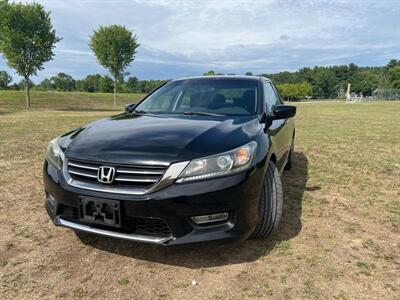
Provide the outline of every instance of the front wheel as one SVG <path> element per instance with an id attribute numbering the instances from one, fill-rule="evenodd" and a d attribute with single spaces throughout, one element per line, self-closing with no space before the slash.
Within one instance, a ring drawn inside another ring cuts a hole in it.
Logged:
<path id="1" fill-rule="evenodd" d="M 264 178 L 263 183 L 262 191 L 260 196 L 259 205 L 259 222 L 252 235 L 253 237 L 258 238 L 265 238 L 271 235 L 275 231 L 276 231 L 280 223 L 282 215 L 283 207 L 283 195 L 281 179 L 277 168 L 274 163 L 270 160 L 267 172 Z"/>

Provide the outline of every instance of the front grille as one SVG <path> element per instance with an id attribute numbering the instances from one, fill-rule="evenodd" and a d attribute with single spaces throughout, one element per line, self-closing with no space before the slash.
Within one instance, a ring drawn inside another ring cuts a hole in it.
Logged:
<path id="1" fill-rule="evenodd" d="M 139 234 L 148 236 L 163 237 L 168 237 L 173 235 L 167 223 L 162 219 L 158 218 L 126 216 L 122 218 L 122 224 L 121 228 L 116 228 L 105 225 L 91 224 L 91 226 L 98 227 L 108 230 L 122 232 L 130 234 Z M 79 215 L 79 211 L 77 207 L 70 206 L 62 204 L 57 205 L 57 214 L 63 218 L 73 221 L 80 221 Z"/>
<path id="2" fill-rule="evenodd" d="M 172 232 L 167 224 L 164 220 L 157 218 L 133 217 L 123 217 L 123 229 L 130 233 L 133 232 L 137 234 L 148 235 L 152 236 L 165 237 L 172 236 Z"/>
<path id="3" fill-rule="evenodd" d="M 60 215 L 65 218 L 72 219 L 79 219 L 79 215 L 78 208 L 72 206 L 68 206 L 63 204 L 59 204 L 57 207 L 57 215 Z"/>
<path id="4" fill-rule="evenodd" d="M 103 164 L 73 160 L 68 160 L 68 171 L 71 177 L 76 180 L 101 184 L 97 179 L 98 168 L 103 165 L 116 167 L 116 174 L 113 183 L 114 186 L 128 186 L 145 188 L 155 184 L 161 179 L 166 170 L 166 166 L 140 165 L 125 165 Z"/>

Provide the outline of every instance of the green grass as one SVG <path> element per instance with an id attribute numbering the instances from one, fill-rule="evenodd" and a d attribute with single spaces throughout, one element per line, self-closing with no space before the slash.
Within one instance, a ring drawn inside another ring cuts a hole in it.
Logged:
<path id="1" fill-rule="evenodd" d="M 113 94 L 109 93 L 93 93 L 71 92 L 51 92 L 31 91 L 31 100 L 32 110 L 57 110 L 80 111 L 91 111 L 114 110 L 113 101 Z M 0 113 L 15 112 L 25 110 L 25 93 L 22 91 L 8 91 L 0 90 Z M 145 95 L 143 94 L 118 94 L 118 105 L 117 110 L 123 109 L 126 103 L 135 103 L 142 99 Z"/>

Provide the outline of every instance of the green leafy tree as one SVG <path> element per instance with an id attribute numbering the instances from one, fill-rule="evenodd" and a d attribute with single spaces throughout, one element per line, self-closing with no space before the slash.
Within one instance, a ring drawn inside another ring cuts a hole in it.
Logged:
<path id="1" fill-rule="evenodd" d="M 75 86 L 76 84 L 74 79 L 70 75 L 61 72 L 54 76 L 50 79 L 51 83 L 51 85 L 55 90 L 60 91 L 71 91 L 75 90 Z"/>
<path id="2" fill-rule="evenodd" d="M 76 80 L 75 83 L 76 90 L 81 91 L 92 93 L 100 92 L 105 93 L 113 93 L 114 83 L 113 79 L 108 76 L 103 76 L 99 74 L 95 74 L 93 75 L 89 75 L 85 78 L 81 80 Z"/>
<path id="3" fill-rule="evenodd" d="M 352 84 L 352 91 L 358 94 L 361 94 L 365 96 L 370 96 L 375 89 L 379 87 L 379 79 L 380 81 L 378 74 L 375 74 L 368 70 L 363 70 L 359 72 L 352 78 L 351 82 Z"/>
<path id="4" fill-rule="evenodd" d="M 400 64 L 398 65 L 393 67 L 389 69 L 389 78 L 391 87 L 396 89 L 400 89 Z"/>
<path id="5" fill-rule="evenodd" d="M 40 84 L 36 86 L 36 89 L 42 91 L 46 91 L 53 90 L 55 89 L 51 80 L 47 78 L 45 79 L 44 80 L 40 82 Z"/>
<path id="6" fill-rule="evenodd" d="M 144 93 L 148 93 L 160 86 L 161 84 L 165 83 L 165 80 L 143 80 L 139 81 L 139 91 L 137 92 Z"/>
<path id="7" fill-rule="evenodd" d="M 122 26 L 116 25 L 112 25 L 107 27 L 101 27 L 91 36 L 90 45 L 91 50 L 93 51 L 99 63 L 108 70 L 114 79 L 114 107 L 117 106 L 117 81 L 122 78 L 125 70 L 135 58 L 136 50 L 139 46 L 136 36 L 133 33 Z"/>
<path id="8" fill-rule="evenodd" d="M 103 77 L 99 74 L 94 74 L 96 75 L 89 75 L 84 79 L 82 81 L 81 90 L 84 91 L 91 93 L 98 92 L 99 92 L 100 88 L 100 82 L 102 78 Z"/>
<path id="9" fill-rule="evenodd" d="M 126 83 L 127 87 L 128 87 L 128 91 L 131 93 L 137 93 L 139 91 L 138 82 L 138 78 L 136 77 L 129 77 Z"/>
<path id="10" fill-rule="evenodd" d="M 118 88 L 118 90 L 122 93 L 129 93 L 129 91 L 128 87 L 126 83 L 119 83 Z"/>
<path id="11" fill-rule="evenodd" d="M 9 84 L 12 82 L 12 77 L 5 71 L 0 71 L 0 89 L 7 89 Z"/>
<path id="12" fill-rule="evenodd" d="M 324 68 L 316 67 L 314 70 L 314 79 L 312 83 L 312 87 L 313 93 L 316 97 L 328 99 L 329 98 L 336 98 L 338 94 L 339 87 L 339 81 L 335 74 L 332 70 L 328 68 Z"/>
<path id="13" fill-rule="evenodd" d="M 12 84 L 7 88 L 10 90 L 20 90 L 20 87 L 18 83 L 14 83 Z"/>
<path id="14" fill-rule="evenodd" d="M 400 60 L 392 59 L 391 59 L 388 64 L 387 67 L 389 69 L 394 68 L 392 67 L 400 66 Z"/>
<path id="15" fill-rule="evenodd" d="M 23 77 L 26 96 L 26 106 L 29 111 L 31 107 L 29 91 L 30 87 L 29 83 L 31 75 L 36 75 L 38 71 L 43 70 L 43 64 L 52 59 L 54 55 L 53 50 L 56 43 L 61 40 L 56 35 L 51 23 L 50 13 L 45 11 L 42 5 L 35 3 L 28 4 L 16 3 L 9 3 L 8 1 L 0 0 L 0 50 L 6 59 L 8 66 L 16 70 L 19 75 Z"/>
<path id="16" fill-rule="evenodd" d="M 109 93 L 113 92 L 113 83 L 114 85 L 113 79 L 108 76 L 105 76 L 99 79 L 99 91 L 105 93 Z M 120 89 L 119 89 L 120 91 L 122 90 Z"/>
<path id="17" fill-rule="evenodd" d="M 8 7 L 8 0 L 0 0 L 0 28 L 2 28 L 6 22 L 5 23 L 4 14 L 5 12 Z"/>
<path id="18" fill-rule="evenodd" d="M 301 82 L 298 78 L 299 76 L 297 72 L 293 73 L 286 71 L 278 73 L 269 75 L 266 74 L 265 76 L 273 80 L 275 84 L 292 83 L 297 83 Z"/>
<path id="19" fill-rule="evenodd" d="M 209 76 L 216 75 L 216 73 L 212 70 L 209 71 L 204 73 L 203 72 L 203 76 Z"/>
<path id="20" fill-rule="evenodd" d="M 84 80 L 76 80 L 75 83 L 76 91 L 84 91 L 83 84 L 84 84 Z"/>
<path id="21" fill-rule="evenodd" d="M 400 61 L 396 60 L 391 60 L 386 67 L 360 67 L 351 62 L 349 65 L 341 65 L 329 67 L 325 67 L 303 68 L 296 72 L 282 72 L 274 74 L 265 74 L 261 75 L 272 79 L 276 85 L 291 84 L 298 84 L 304 82 L 308 82 L 312 88 L 311 95 L 321 98 L 332 98 L 343 97 L 349 83 L 351 83 L 351 92 L 361 93 L 366 96 L 370 95 L 377 88 L 387 88 L 400 86 L 400 81 L 396 85 L 395 81 L 396 75 L 394 70 L 390 71 L 393 67 L 400 66 Z M 280 88 L 284 90 L 282 93 L 288 97 L 293 97 L 293 93 L 292 86 L 284 86 Z"/>
<path id="22" fill-rule="evenodd" d="M 308 82 L 305 82 L 301 83 L 294 83 L 296 84 L 290 83 L 278 84 L 277 87 L 280 95 L 286 100 L 292 101 L 301 99 L 311 95 L 312 90 L 311 86 Z"/>
<path id="23" fill-rule="evenodd" d="M 203 76 L 207 76 L 220 75 L 224 75 L 222 73 L 218 73 L 213 71 L 214 70 L 210 70 L 210 71 L 203 73 Z"/>

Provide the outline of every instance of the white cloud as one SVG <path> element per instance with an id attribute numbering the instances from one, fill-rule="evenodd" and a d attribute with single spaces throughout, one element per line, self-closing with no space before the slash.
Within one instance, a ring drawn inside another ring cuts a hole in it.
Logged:
<path id="1" fill-rule="evenodd" d="M 40 79 L 60 70 L 79 77 L 92 72 L 105 72 L 96 62 L 88 46 L 89 36 L 99 25 L 122 24 L 136 33 L 141 45 L 136 59 L 129 72 L 142 78 L 173 77 L 185 75 L 194 75 L 212 68 L 222 72 L 243 72 L 247 70 L 255 72 L 273 72 L 283 70 L 294 70 L 304 66 L 342 64 L 353 62 L 364 65 L 385 64 L 389 58 L 395 57 L 399 58 L 400 40 L 400 31 L 396 30 L 400 25 L 400 1 L 382 1 L 280 0 L 224 0 L 170 1 L 164 0 L 130 1 L 72 0 L 68 1 L 54 0 L 39 0 L 48 10 L 52 11 L 52 19 L 58 34 L 64 38 L 57 47 L 55 60 L 46 64 L 46 70 L 40 73 Z M 0 58 L 0 68 L 5 64 Z"/>

